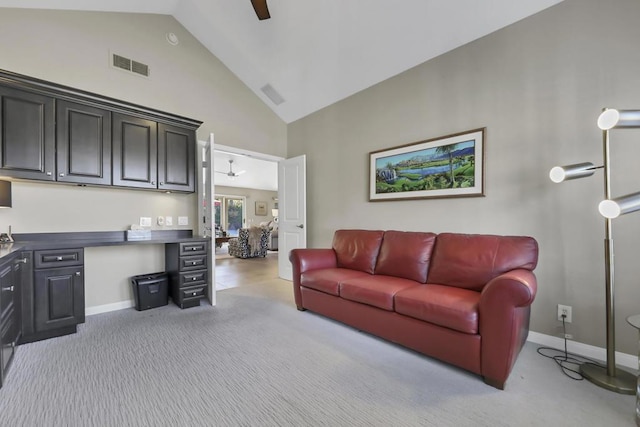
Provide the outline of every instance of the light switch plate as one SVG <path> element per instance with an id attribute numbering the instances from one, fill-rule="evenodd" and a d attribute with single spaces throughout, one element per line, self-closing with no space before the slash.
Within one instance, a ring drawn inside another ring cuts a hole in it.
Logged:
<path id="1" fill-rule="evenodd" d="M 179 216 L 178 219 L 178 225 L 188 225 L 188 217 L 186 216 Z"/>
<path id="2" fill-rule="evenodd" d="M 152 218 L 150 217 L 140 217 L 140 226 L 145 226 L 150 227 L 151 225 Z"/>
<path id="3" fill-rule="evenodd" d="M 168 226 L 172 226 L 173 224 L 173 217 L 171 216 L 166 216 L 165 219 L 165 225 Z"/>
<path id="4" fill-rule="evenodd" d="M 165 222 L 165 220 L 164 216 L 158 216 L 157 218 L 157 222 L 158 226 L 164 226 Z"/>

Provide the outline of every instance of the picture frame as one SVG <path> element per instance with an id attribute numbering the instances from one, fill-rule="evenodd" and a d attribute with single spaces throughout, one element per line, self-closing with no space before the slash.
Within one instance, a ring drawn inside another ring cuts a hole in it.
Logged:
<path id="1" fill-rule="evenodd" d="M 484 160 L 486 128 L 480 128 L 376 151 L 369 153 L 369 201 L 409 200 L 414 199 L 467 197 L 484 197 Z"/>
<path id="2" fill-rule="evenodd" d="M 256 201 L 255 204 L 255 214 L 258 216 L 266 216 L 267 214 L 267 202 L 263 201 Z"/>

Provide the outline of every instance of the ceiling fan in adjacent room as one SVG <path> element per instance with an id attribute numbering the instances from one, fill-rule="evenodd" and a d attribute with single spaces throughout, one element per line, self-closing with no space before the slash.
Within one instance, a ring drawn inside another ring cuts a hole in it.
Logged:
<path id="1" fill-rule="evenodd" d="M 239 176 L 245 173 L 247 171 L 243 170 L 238 172 L 234 172 L 232 168 L 233 162 L 235 162 L 231 159 L 228 160 L 229 164 L 229 170 L 228 172 L 224 171 L 216 171 L 214 172 L 219 173 L 227 175 L 230 179 L 234 179 Z"/>
<path id="2" fill-rule="evenodd" d="M 267 4 L 267 0 L 251 0 L 254 9 L 259 20 L 265 20 L 270 18 L 270 15 Z"/>

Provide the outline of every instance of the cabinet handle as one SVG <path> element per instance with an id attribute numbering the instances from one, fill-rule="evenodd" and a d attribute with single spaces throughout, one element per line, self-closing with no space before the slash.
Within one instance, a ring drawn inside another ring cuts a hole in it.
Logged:
<path id="1" fill-rule="evenodd" d="M 77 271 L 79 272 L 75 272 L 76 277 L 77 276 L 80 276 L 81 274 L 81 272 Z"/>
<path id="2" fill-rule="evenodd" d="M 164 182 L 160 182 L 160 185 L 164 185 Z"/>
<path id="3" fill-rule="evenodd" d="M 51 176 L 52 174 L 52 172 L 48 171 L 46 173 L 47 176 Z"/>
<path id="4" fill-rule="evenodd" d="M 66 175 L 64 173 L 60 173 L 59 175 L 60 177 L 64 177 Z"/>
<path id="5" fill-rule="evenodd" d="M 26 264 L 28 263 L 28 259 L 26 258 L 23 258 L 16 260 L 16 263 L 22 263 Z"/>
<path id="6" fill-rule="evenodd" d="M 154 181 L 152 181 L 151 184 L 154 185 L 157 183 Z"/>
<path id="7" fill-rule="evenodd" d="M 56 256 L 57 261 L 62 261 L 63 259 L 63 257 L 62 256 L 58 256 L 57 258 Z"/>
<path id="8" fill-rule="evenodd" d="M 196 296 L 198 294 L 195 292 L 193 292 L 193 296 Z"/>
<path id="9" fill-rule="evenodd" d="M 2 287 L 2 291 L 9 291 L 13 292 L 14 291 L 14 287 L 13 285 L 9 287 Z"/>

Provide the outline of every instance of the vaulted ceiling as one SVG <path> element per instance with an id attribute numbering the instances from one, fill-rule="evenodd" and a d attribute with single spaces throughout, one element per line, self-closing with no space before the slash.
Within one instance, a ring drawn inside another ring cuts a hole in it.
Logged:
<path id="1" fill-rule="evenodd" d="M 289 123 L 437 56 L 556 4 L 562 0 L 286 0 L 267 0 L 272 19 L 258 21 L 250 0 L 55 0 L 0 0 L 0 7 L 33 8 L 166 14 L 174 17 L 251 89 L 285 122 Z M 262 90 L 267 84 L 285 100 L 277 106 Z"/>

